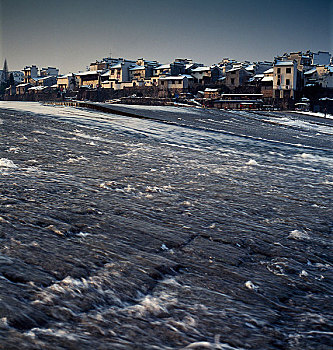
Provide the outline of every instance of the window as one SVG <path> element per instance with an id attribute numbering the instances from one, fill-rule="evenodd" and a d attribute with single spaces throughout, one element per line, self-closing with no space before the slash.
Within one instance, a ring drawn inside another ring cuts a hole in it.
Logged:
<path id="1" fill-rule="evenodd" d="M 280 74 L 281 72 L 281 68 L 277 68 L 277 73 Z"/>
<path id="2" fill-rule="evenodd" d="M 279 78 L 277 81 L 277 85 L 281 85 L 281 82 Z"/>
<path id="3" fill-rule="evenodd" d="M 231 78 L 231 84 L 234 85 L 234 83 L 235 79 L 233 78 Z"/>
<path id="4" fill-rule="evenodd" d="M 290 83 L 290 79 L 286 79 L 286 85 L 288 85 L 289 87 Z"/>
<path id="5" fill-rule="evenodd" d="M 287 74 L 291 74 L 291 68 L 286 68 L 286 72 Z"/>

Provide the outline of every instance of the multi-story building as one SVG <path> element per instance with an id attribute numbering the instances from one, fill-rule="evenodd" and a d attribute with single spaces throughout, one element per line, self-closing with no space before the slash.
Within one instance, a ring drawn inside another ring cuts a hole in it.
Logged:
<path id="1" fill-rule="evenodd" d="M 153 75 L 158 77 L 175 76 L 180 75 L 185 73 L 185 64 L 181 62 L 175 62 L 168 64 L 160 65 L 154 68 L 154 72 Z"/>
<path id="2" fill-rule="evenodd" d="M 333 66 L 331 66 L 317 65 L 317 66 L 308 71 L 304 72 L 304 85 L 307 86 L 316 85 L 320 86 L 324 88 L 333 88 Z"/>
<path id="3" fill-rule="evenodd" d="M 273 68 L 273 97 L 277 99 L 286 99 L 295 97 L 295 93 L 298 89 L 297 82 L 298 69 L 297 68 L 297 61 L 295 60 L 291 61 L 275 61 Z"/>
<path id="4" fill-rule="evenodd" d="M 46 68 L 42 68 L 40 71 L 40 75 L 41 77 L 52 76 L 58 76 L 59 74 L 59 69 L 52 67 L 48 67 Z"/>
<path id="5" fill-rule="evenodd" d="M 163 97 L 167 96 L 169 92 L 176 94 L 187 92 L 190 86 L 192 85 L 193 81 L 193 77 L 189 75 L 179 75 L 177 76 L 170 76 L 160 77 L 159 80 L 159 87 L 160 93 L 158 94 L 162 97 Z"/>
<path id="6" fill-rule="evenodd" d="M 102 71 L 86 71 L 84 72 L 80 72 L 76 74 L 77 80 L 78 78 L 78 83 L 79 87 L 85 87 L 96 88 L 100 86 L 101 84 L 101 80 L 100 75 L 104 72 Z"/>
<path id="7" fill-rule="evenodd" d="M 232 90 L 240 86 L 242 86 L 248 81 L 251 76 L 251 73 L 249 72 L 244 68 L 240 67 L 229 69 L 225 74 L 226 79 L 225 79 L 224 83 L 228 88 Z"/>
<path id="8" fill-rule="evenodd" d="M 31 78 L 38 78 L 38 70 L 37 66 L 33 65 L 31 66 L 27 66 L 23 69 L 24 79 L 24 83 L 30 83 Z"/>
<path id="9" fill-rule="evenodd" d="M 69 74 L 57 77 L 57 87 L 61 90 L 74 90 L 75 87 L 78 86 L 79 82 L 75 75 L 72 73 L 73 74 Z"/>

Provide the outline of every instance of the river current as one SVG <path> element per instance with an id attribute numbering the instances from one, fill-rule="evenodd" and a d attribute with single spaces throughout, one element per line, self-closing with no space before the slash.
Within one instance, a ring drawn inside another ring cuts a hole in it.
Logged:
<path id="1" fill-rule="evenodd" d="M 0 101 L 0 349 L 10 350 L 111 349 L 333 349 L 332 271 L 333 197 L 333 120 L 292 113 L 206 110 L 197 108 L 132 106 L 117 105 L 113 107 L 152 118 L 145 120 L 69 107 L 44 106 L 38 103 Z"/>

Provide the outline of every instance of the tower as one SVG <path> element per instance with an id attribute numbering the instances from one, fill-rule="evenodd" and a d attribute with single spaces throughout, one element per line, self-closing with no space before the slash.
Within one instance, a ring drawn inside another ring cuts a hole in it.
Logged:
<path id="1" fill-rule="evenodd" d="M 8 68 L 7 61 L 7 60 L 5 59 L 3 68 L 0 80 L 2 82 L 7 82 L 9 78 Z"/>

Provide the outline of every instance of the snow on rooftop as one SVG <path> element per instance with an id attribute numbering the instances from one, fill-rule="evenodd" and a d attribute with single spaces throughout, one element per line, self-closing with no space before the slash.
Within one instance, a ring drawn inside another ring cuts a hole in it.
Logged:
<path id="1" fill-rule="evenodd" d="M 15 87 L 24 87 L 32 84 L 27 83 L 23 83 L 25 84 L 20 84 Z"/>
<path id="2" fill-rule="evenodd" d="M 189 79 L 193 79 L 193 77 L 189 75 L 181 75 L 177 76 L 174 76 L 160 77 L 159 80 L 182 80 L 186 78 Z"/>
<path id="3" fill-rule="evenodd" d="M 129 69 L 130 71 L 141 70 L 145 69 L 145 66 L 144 66 L 137 65 Z"/>
<path id="4" fill-rule="evenodd" d="M 270 74 L 274 72 L 274 69 L 272 68 L 270 68 L 262 73 L 266 74 Z"/>
<path id="5" fill-rule="evenodd" d="M 218 92 L 218 89 L 214 88 L 207 88 L 206 87 L 205 92 Z"/>
<path id="6" fill-rule="evenodd" d="M 165 65 L 161 65 L 155 68 L 156 69 L 158 70 L 163 69 L 169 69 L 170 68 L 170 64 L 163 64 Z"/>
<path id="7" fill-rule="evenodd" d="M 120 62 L 118 63 L 117 63 L 111 66 L 110 69 L 122 68 L 122 63 Z"/>
<path id="8" fill-rule="evenodd" d="M 273 77 L 271 76 L 272 77 L 268 76 L 266 77 L 265 77 L 260 81 L 264 82 L 268 82 L 273 81 Z"/>
<path id="9" fill-rule="evenodd" d="M 290 66 L 292 65 L 293 67 L 294 63 L 293 61 L 279 61 L 275 63 L 274 66 Z"/>
<path id="10" fill-rule="evenodd" d="M 304 75 L 310 75 L 316 72 L 316 68 L 314 68 L 310 70 L 305 72 Z"/>
<path id="11" fill-rule="evenodd" d="M 35 86 L 37 87 L 32 87 L 27 90 L 43 90 L 47 88 L 48 87 L 40 86 Z"/>
<path id="12" fill-rule="evenodd" d="M 203 67 L 198 67 L 192 70 L 192 72 L 199 72 L 206 71 L 210 71 L 211 68 L 207 66 L 201 66 Z"/>
<path id="13" fill-rule="evenodd" d="M 101 70 L 98 70 L 94 71 L 88 71 L 77 73 L 76 75 L 80 76 L 87 75 L 95 75 L 100 73 L 104 71 Z"/>

